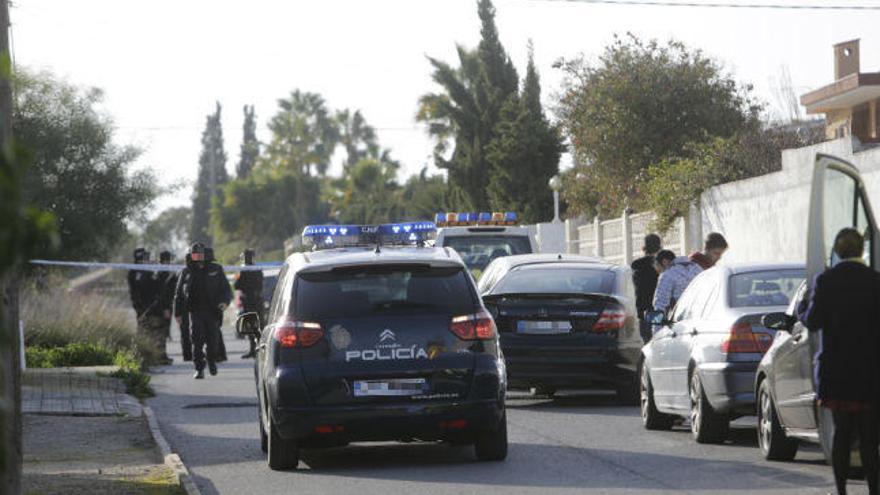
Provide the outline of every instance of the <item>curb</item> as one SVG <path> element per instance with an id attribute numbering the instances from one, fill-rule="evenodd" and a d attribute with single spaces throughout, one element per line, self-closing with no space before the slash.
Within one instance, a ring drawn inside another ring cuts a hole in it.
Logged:
<path id="1" fill-rule="evenodd" d="M 172 452 L 170 446 L 162 434 L 157 420 L 151 408 L 147 406 L 143 406 L 143 411 L 147 419 L 151 434 L 158 447 L 166 465 L 172 468 L 177 475 L 181 487 L 185 490 L 188 495 L 201 495 L 187 468 L 180 458 L 178 454 Z"/>

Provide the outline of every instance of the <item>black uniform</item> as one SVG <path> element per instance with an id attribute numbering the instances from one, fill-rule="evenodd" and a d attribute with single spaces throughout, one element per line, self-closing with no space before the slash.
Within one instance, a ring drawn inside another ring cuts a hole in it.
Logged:
<path id="1" fill-rule="evenodd" d="M 165 346 L 167 334 L 164 330 L 164 313 L 162 303 L 165 279 L 161 277 L 159 273 L 151 271 L 131 270 L 127 276 L 131 300 L 136 313 L 138 327 L 138 331 L 152 340 L 162 356 L 166 356 Z"/>
<path id="2" fill-rule="evenodd" d="M 203 370 L 207 361 L 212 370 L 215 363 L 221 360 L 221 328 L 223 316 L 220 306 L 229 304 L 233 296 L 222 266 L 214 263 L 190 263 L 181 273 L 175 292 L 175 307 L 188 313 L 191 337 L 193 346 L 193 359 L 196 370 Z"/>
<path id="3" fill-rule="evenodd" d="M 170 274 L 166 283 L 165 303 L 171 310 L 174 317 L 180 319 L 179 325 L 182 353 L 184 361 L 192 361 L 192 344 L 190 336 L 188 313 L 184 308 L 175 303 L 175 292 L 182 272 Z"/>
<path id="4" fill-rule="evenodd" d="M 260 315 L 261 321 L 265 321 L 262 313 L 263 307 L 263 298 L 262 294 L 263 280 L 263 275 L 262 271 L 246 271 L 237 273 L 234 285 L 234 289 L 240 292 L 240 301 L 241 305 L 239 314 L 255 312 Z M 253 355 L 256 345 L 255 339 L 253 335 L 249 335 L 250 345 L 250 351 L 249 355 Z"/>
<path id="5" fill-rule="evenodd" d="M 654 266 L 655 257 L 651 255 L 647 255 L 636 260 L 631 264 L 633 280 L 636 294 L 636 306 L 637 312 L 640 322 L 640 332 L 644 342 L 648 342 L 652 336 L 652 328 L 644 319 L 645 312 L 653 309 L 653 300 L 658 281 L 659 276 Z"/>

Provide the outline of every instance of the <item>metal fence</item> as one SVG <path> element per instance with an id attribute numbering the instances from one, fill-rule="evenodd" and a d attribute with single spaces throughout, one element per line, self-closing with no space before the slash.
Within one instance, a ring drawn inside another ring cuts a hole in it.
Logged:
<path id="1" fill-rule="evenodd" d="M 573 252 L 578 254 L 598 257 L 615 264 L 629 264 L 635 259 L 641 256 L 644 236 L 654 231 L 652 227 L 656 216 L 651 212 L 632 214 L 624 212 L 620 218 L 604 220 L 596 218 L 591 222 L 576 226 L 576 239 L 569 240 Z M 664 249 L 670 249 L 678 255 L 687 254 L 688 225 L 684 218 L 680 216 L 666 232 L 660 233 Z"/>

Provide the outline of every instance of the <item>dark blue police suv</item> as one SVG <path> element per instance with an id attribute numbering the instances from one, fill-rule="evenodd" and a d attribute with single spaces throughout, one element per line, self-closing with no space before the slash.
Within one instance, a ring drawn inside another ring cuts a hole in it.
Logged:
<path id="1" fill-rule="evenodd" d="M 505 407 L 506 374 L 494 321 L 481 302 L 467 267 L 453 249 L 422 246 L 425 237 L 435 230 L 431 222 L 374 226 L 308 226 L 303 239 L 319 249 L 290 256 L 281 270 L 266 321 L 261 323 L 257 314 L 242 315 L 238 322 L 239 332 L 256 334 L 260 342 L 255 366 L 257 391 L 259 397 L 261 442 L 272 470 L 296 468 L 301 449 L 341 446 L 353 442 L 380 441 L 445 441 L 457 445 L 473 443 L 478 460 L 503 460 L 508 452 Z"/>

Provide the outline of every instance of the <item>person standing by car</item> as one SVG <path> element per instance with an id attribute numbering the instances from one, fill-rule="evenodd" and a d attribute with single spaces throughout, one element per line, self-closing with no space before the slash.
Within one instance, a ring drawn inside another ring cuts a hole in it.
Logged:
<path id="1" fill-rule="evenodd" d="M 654 268 L 658 275 L 658 277 L 667 270 L 671 267 L 676 257 L 674 253 L 670 250 L 661 250 L 656 254 L 654 264 Z M 652 292 L 651 296 L 652 300 L 654 295 Z"/>
<path id="2" fill-rule="evenodd" d="M 876 327 L 880 321 L 880 276 L 863 262 L 864 238 L 856 229 L 846 228 L 837 233 L 832 250 L 839 260 L 833 267 L 816 277 L 808 304 L 801 303 L 797 316 L 812 331 L 822 330 L 821 352 L 818 357 L 818 404 L 831 410 L 835 429 L 832 445 L 832 463 L 838 494 L 846 495 L 846 481 L 849 471 L 851 447 L 854 435 L 859 437 L 861 458 L 870 494 L 878 495 L 878 412 L 878 398 L 880 390 L 880 330 Z"/>
<path id="3" fill-rule="evenodd" d="M 636 306 L 640 332 L 643 341 L 648 342 L 651 337 L 651 324 L 644 319 L 645 312 L 652 309 L 653 296 L 657 285 L 658 273 L 654 266 L 656 254 L 661 250 L 661 238 L 656 234 L 648 234 L 644 239 L 643 251 L 644 256 L 631 263 L 632 275 L 636 296 Z"/>
<path id="4" fill-rule="evenodd" d="M 175 304 L 187 311 L 190 323 L 190 330 L 193 343 L 193 359 L 196 372 L 193 377 L 197 379 L 203 379 L 206 362 L 211 376 L 218 373 L 216 364 L 220 350 L 219 340 L 224 311 L 232 299 L 232 293 L 221 265 L 209 262 L 208 251 L 204 244 L 197 242 L 192 245 L 190 252 L 191 262 L 181 275 L 175 294 Z M 177 323 L 182 323 L 180 317 Z"/>
<path id="5" fill-rule="evenodd" d="M 654 310 L 666 312 L 673 306 L 693 279 L 701 272 L 714 266 L 721 258 L 728 247 L 726 239 L 719 233 L 712 232 L 706 238 L 703 251 L 694 253 L 688 257 L 680 257 L 675 259 L 671 267 L 662 274 L 659 278 L 653 301 Z"/>
<path id="6" fill-rule="evenodd" d="M 262 271 L 242 271 L 237 274 L 234 283 L 234 288 L 238 294 L 239 308 L 239 315 L 254 312 L 260 315 L 262 321 L 263 295 L 262 297 L 263 275 Z M 246 249 L 241 255 L 242 266 L 254 266 L 254 261 L 255 253 L 253 249 Z M 249 343 L 249 351 L 242 356 L 242 359 L 254 358 L 256 354 L 256 341 L 253 335 L 248 335 Z"/>

